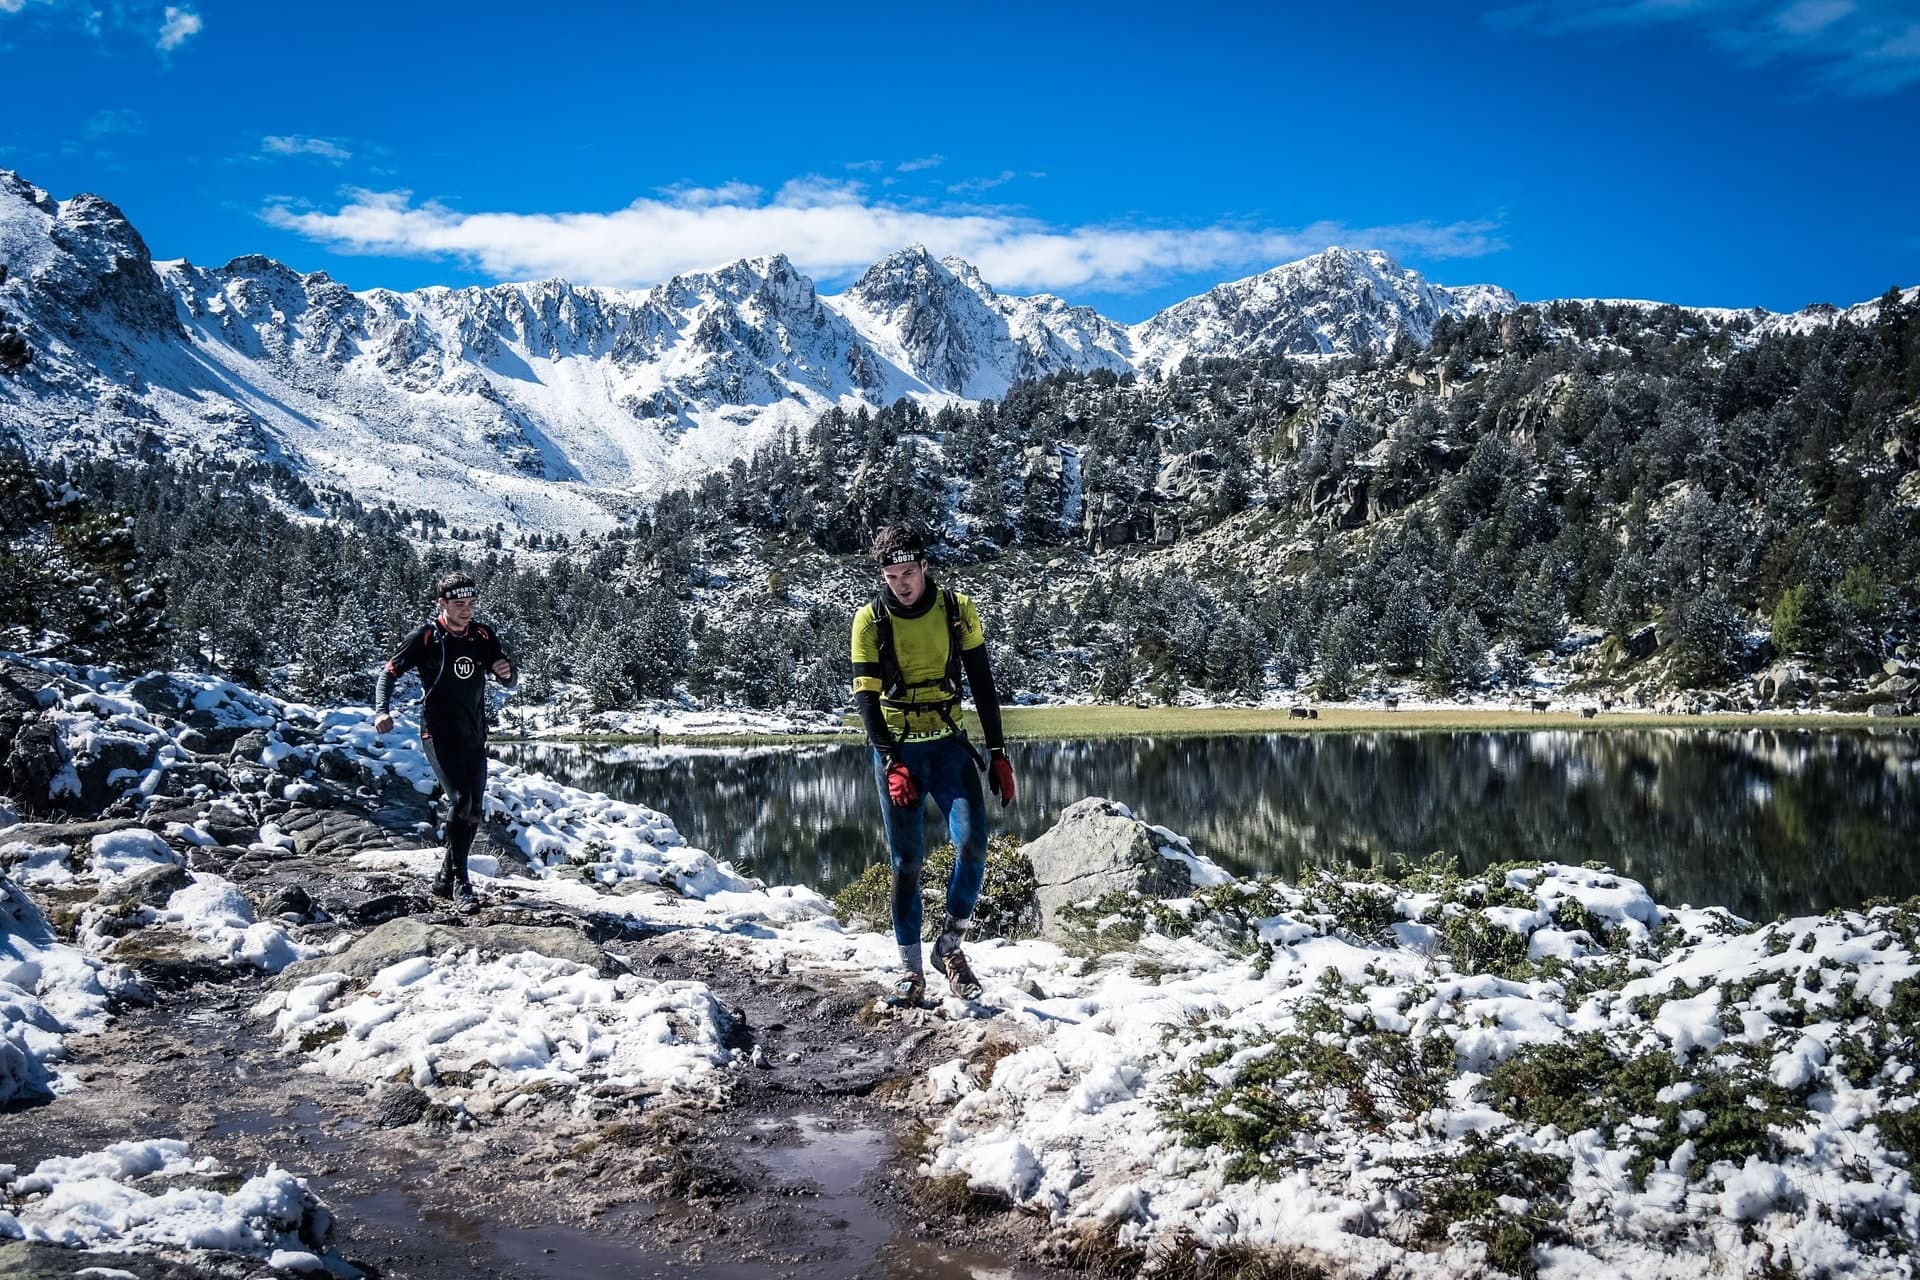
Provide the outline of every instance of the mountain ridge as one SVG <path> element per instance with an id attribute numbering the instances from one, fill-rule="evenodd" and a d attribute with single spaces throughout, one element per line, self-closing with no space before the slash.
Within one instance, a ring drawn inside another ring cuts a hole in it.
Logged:
<path id="1" fill-rule="evenodd" d="M 1063 373 L 1154 374 L 1195 356 L 1382 354 L 1401 340 L 1425 346 L 1440 320 L 1510 311 L 1520 303 L 1499 286 L 1440 287 L 1379 251 L 1336 248 L 1224 284 L 1129 326 L 1048 294 L 1021 296 L 998 292 L 971 263 L 912 244 L 874 263 L 840 294 L 825 294 L 782 253 L 748 257 L 639 290 L 584 287 L 561 279 L 483 286 L 353 290 L 324 272 L 304 272 L 261 254 L 239 255 L 218 268 L 153 258 L 137 229 L 111 201 L 89 193 L 58 201 L 18 175 L 0 169 L 0 257 L 14 272 L 0 294 L 37 352 L 24 375 L 0 383 L 0 424 L 36 450 L 174 448 L 279 459 L 304 478 L 372 502 L 438 509 L 455 523 L 552 530 L 602 529 L 665 490 L 743 457 L 780 430 L 804 431 L 827 408 L 876 409 L 905 397 L 929 406 L 1002 397 L 1016 383 Z"/>

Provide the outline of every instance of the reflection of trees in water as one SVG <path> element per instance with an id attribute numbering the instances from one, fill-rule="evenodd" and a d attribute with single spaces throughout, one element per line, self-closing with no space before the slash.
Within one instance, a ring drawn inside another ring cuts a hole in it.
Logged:
<path id="1" fill-rule="evenodd" d="M 1595 860 L 1644 881 L 1660 901 L 1722 905 L 1759 919 L 1920 892 L 1920 744 L 1912 736 L 1673 730 L 1648 732 L 1310 735 L 1027 743 L 1013 747 L 1023 789 L 1021 803 L 1006 816 L 990 802 L 993 820 L 1028 839 L 1049 827 L 1063 807 L 1088 795 L 1105 795 L 1193 839 L 1201 850 L 1240 872 L 1271 871 L 1293 879 L 1311 867 L 1361 866 L 1445 849 L 1470 872 L 1507 859 Z M 868 755 L 859 746 L 701 754 L 650 752 L 616 764 L 577 748 L 505 746 L 502 753 L 579 784 L 671 814 L 689 841 L 772 881 L 799 881 L 831 892 L 882 855 Z"/>
<path id="2" fill-rule="evenodd" d="M 595 748 L 564 744 L 498 744 L 494 748 L 498 757 L 544 773 L 568 784 L 655 809 L 669 816 L 688 843 L 771 883 L 806 884 L 830 893 L 856 877 L 868 861 L 885 858 L 874 810 L 874 789 L 865 748 L 841 747 L 718 749 Z"/>
<path id="3" fill-rule="evenodd" d="M 1149 818 L 1189 834 L 1202 850 L 1234 867 L 1296 877 L 1307 868 L 1377 864 L 1398 853 L 1417 859 L 1436 849 L 1455 854 L 1469 872 L 1506 859 L 1598 860 L 1642 881 L 1663 901 L 1713 903 L 1762 917 L 1920 893 L 1920 753 L 1911 737 L 1676 730 L 1639 733 L 1383 734 L 1128 742 L 1124 768 L 1096 764 L 1102 744 L 1065 744 L 1040 771 L 1068 798 L 1098 780 Z M 1137 796 L 1121 788 L 1137 779 Z"/>

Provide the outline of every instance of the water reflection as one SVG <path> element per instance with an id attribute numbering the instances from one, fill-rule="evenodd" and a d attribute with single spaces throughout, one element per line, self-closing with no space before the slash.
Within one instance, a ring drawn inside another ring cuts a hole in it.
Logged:
<path id="1" fill-rule="evenodd" d="M 1788 731 L 1655 730 L 1646 732 L 1300 735 L 1018 743 L 1012 750 L 1023 788 L 1017 807 L 995 819 L 1025 839 L 1045 831 L 1065 805 L 1090 794 L 1122 800 L 1144 818 L 1186 834 L 1206 853 L 1239 873 L 1274 872 L 1291 878 L 1312 867 L 1358 866 L 1445 849 L 1469 872 L 1512 858 L 1600 861 L 1643 881 L 1663 903 L 1723 904 L 1751 919 L 1920 895 L 1920 741 L 1908 734 L 1874 735 Z M 579 785 L 670 813 L 689 841 L 771 882 L 805 883 L 831 894 L 882 855 L 868 753 L 856 745 L 697 752 L 506 743 L 496 753 Z"/>

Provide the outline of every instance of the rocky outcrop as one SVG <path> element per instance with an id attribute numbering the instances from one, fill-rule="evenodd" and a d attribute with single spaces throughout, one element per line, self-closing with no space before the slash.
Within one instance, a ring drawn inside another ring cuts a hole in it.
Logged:
<path id="1" fill-rule="evenodd" d="M 1104 798 L 1090 796 L 1066 808 L 1053 828 L 1023 848 L 1034 869 L 1044 936 L 1060 938 L 1055 922 L 1063 908 L 1118 893 L 1169 898 L 1187 896 L 1196 886 L 1195 867 L 1203 868 L 1202 881 L 1210 881 L 1210 864 L 1199 863 L 1177 838 L 1136 818 L 1126 806 Z"/>

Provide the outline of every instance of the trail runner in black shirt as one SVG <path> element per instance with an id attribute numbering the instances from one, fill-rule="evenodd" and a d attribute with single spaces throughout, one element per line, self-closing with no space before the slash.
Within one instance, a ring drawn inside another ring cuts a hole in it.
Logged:
<path id="1" fill-rule="evenodd" d="M 488 671 L 504 686 L 513 687 L 518 675 L 493 628 L 475 619 L 478 591 L 472 576 L 456 571 L 443 576 L 435 587 L 439 610 L 435 620 L 413 631 L 379 674 L 375 692 L 375 732 L 388 733 L 395 726 L 390 706 L 393 683 L 409 670 L 417 670 L 423 690 L 420 720 L 422 747 L 447 799 L 446 854 L 431 891 L 438 897 L 451 897 L 464 912 L 478 907 L 468 875 L 468 855 L 480 821 L 487 774 L 485 702 L 485 678 Z"/>

